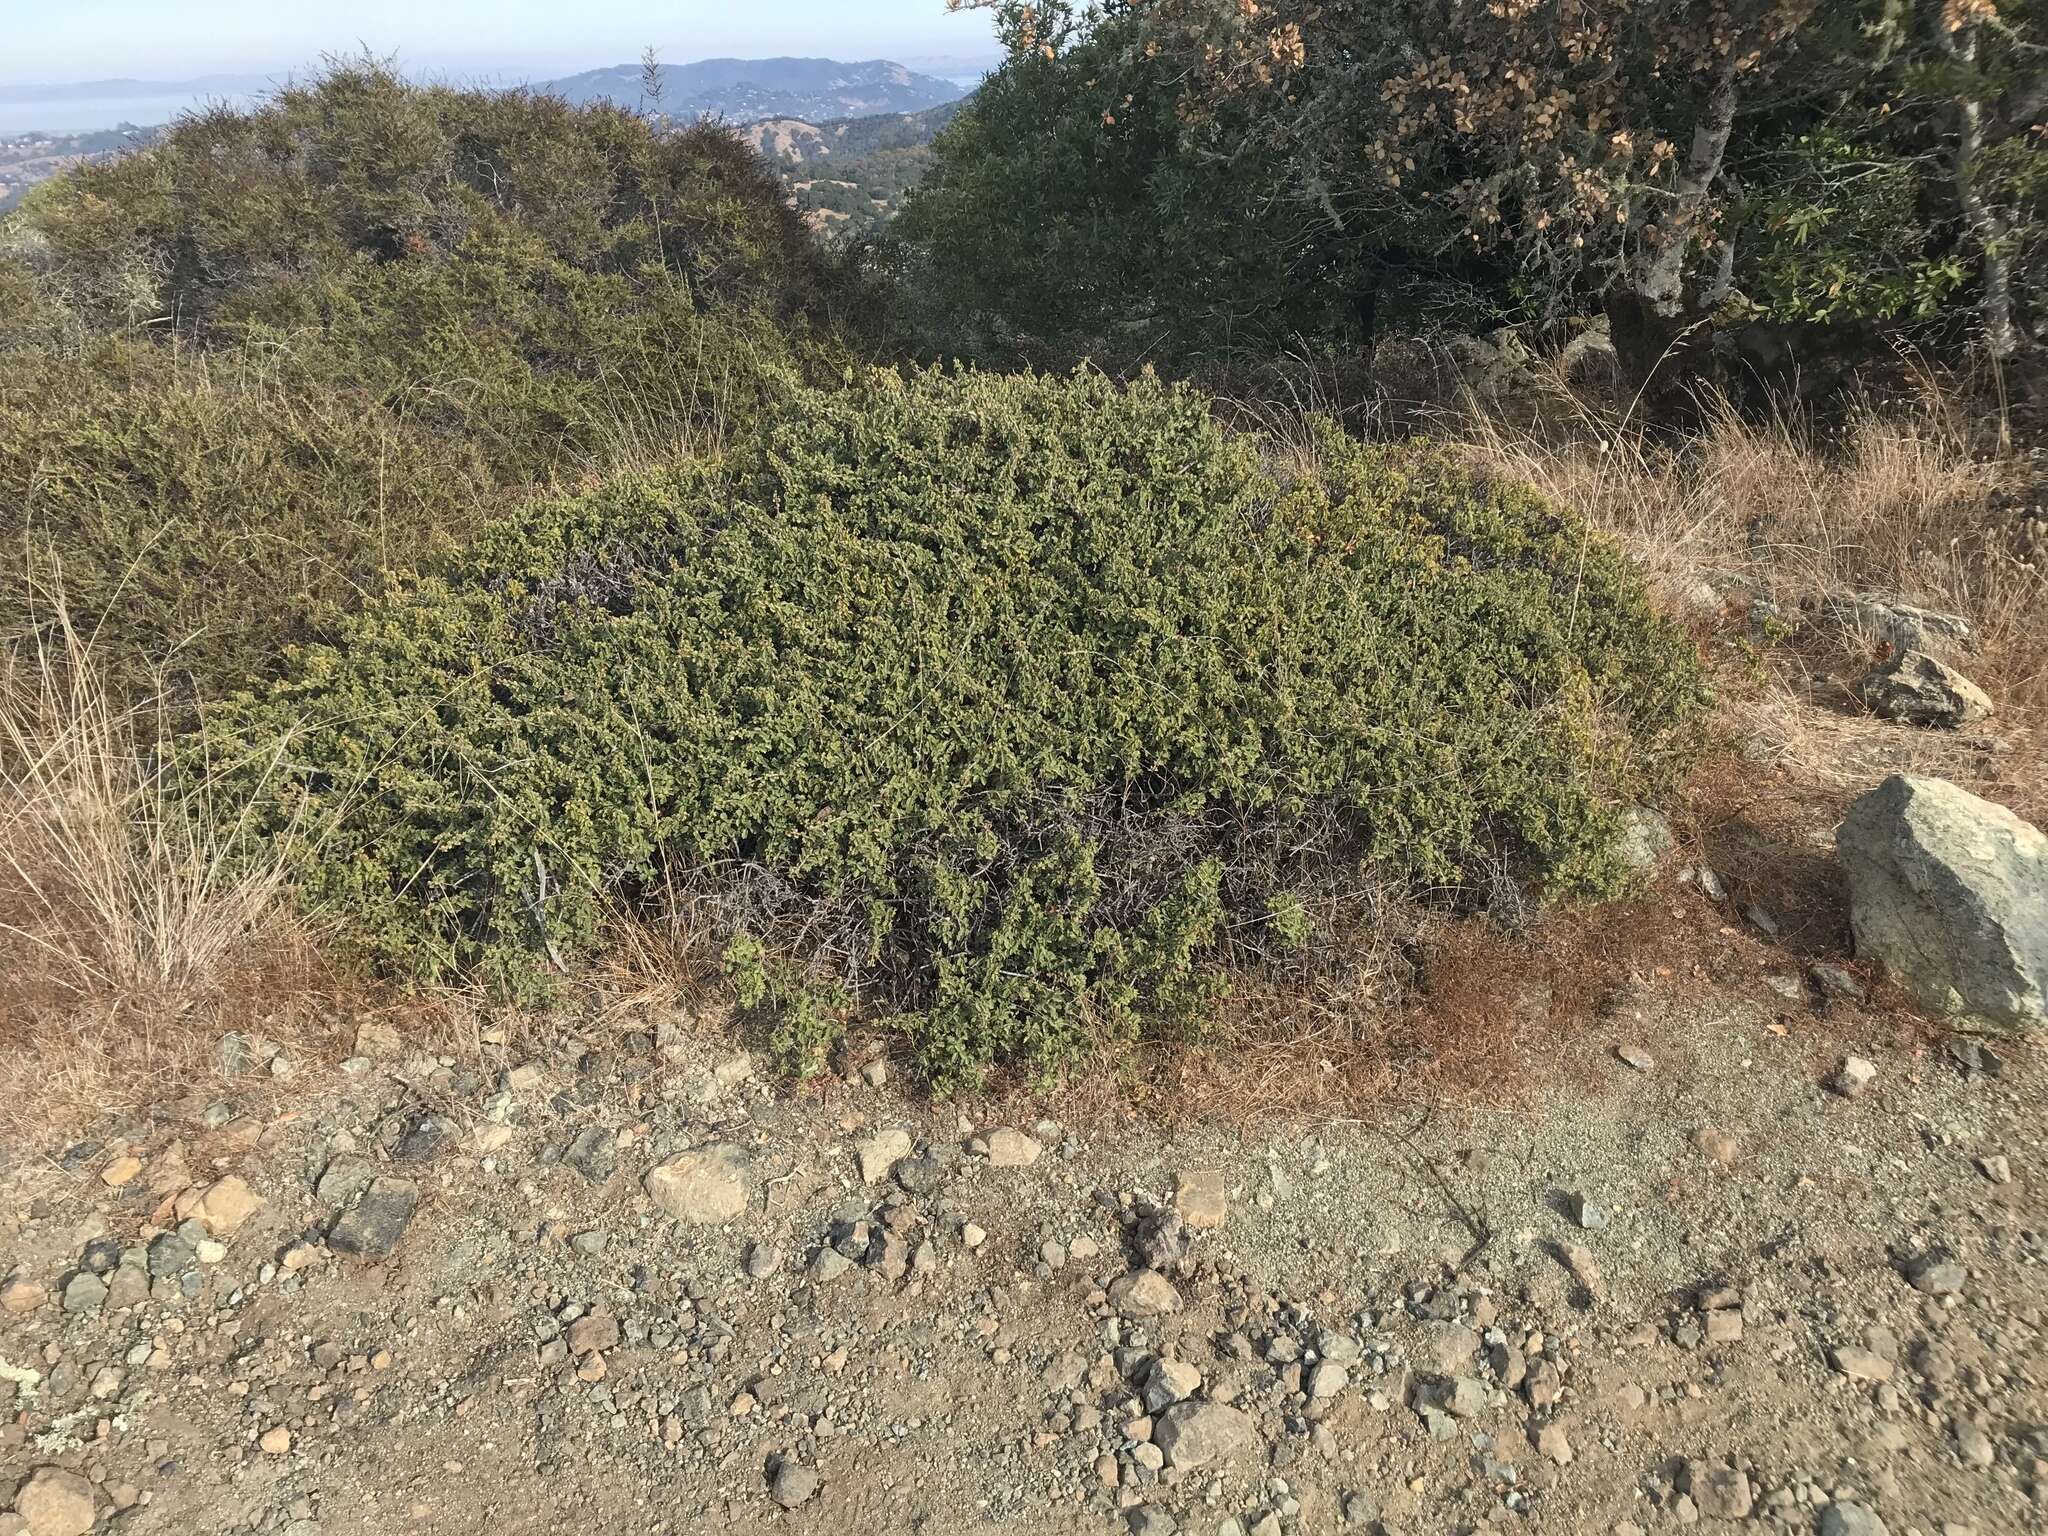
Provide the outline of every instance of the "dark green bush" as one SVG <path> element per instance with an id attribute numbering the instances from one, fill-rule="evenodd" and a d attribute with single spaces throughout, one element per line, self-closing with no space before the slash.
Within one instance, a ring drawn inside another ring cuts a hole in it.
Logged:
<path id="1" fill-rule="evenodd" d="M 371 604 L 333 646 L 303 650 L 283 683 L 213 714 L 204 742 L 217 766 L 295 735 L 267 830 L 300 846 L 305 898 L 381 964 L 423 978 L 462 972 L 520 988 L 597 942 L 611 903 L 677 888 L 718 916 L 743 994 L 781 1011 L 788 1054 L 815 1066 L 837 1020 L 796 962 L 899 1018 L 933 1082 L 948 1087 L 1006 1060 L 1051 1070 L 1083 1049 L 1198 1014 L 1233 961 L 1310 938 L 1288 883 L 1308 864 L 1369 863 L 1438 887 L 1503 861 L 1546 894 L 1601 893 L 1617 884 L 1620 812 L 1668 783 L 1698 736 L 1705 691 L 1689 642 L 1658 618 L 1623 558 L 1573 517 L 1514 487 L 1478 483 L 1427 449 L 1370 449 L 1325 431 L 1314 472 L 1283 485 L 1189 393 L 1146 382 L 924 374 L 838 395 L 804 394 L 722 461 L 525 508 L 443 575 Z"/>

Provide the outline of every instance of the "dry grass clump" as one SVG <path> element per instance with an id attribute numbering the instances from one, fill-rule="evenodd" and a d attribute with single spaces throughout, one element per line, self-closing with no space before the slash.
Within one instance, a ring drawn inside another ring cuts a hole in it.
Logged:
<path id="1" fill-rule="evenodd" d="M 1969 382 L 1919 374 L 1908 394 L 1858 403 L 1831 425 L 1789 408 L 1761 415 L 1712 399 L 1697 434 L 1674 440 L 1557 392 L 1561 406 L 1512 422 L 1473 401 L 1445 418 L 1445 431 L 1470 458 L 1576 508 L 1631 549 L 1672 604 L 1736 642 L 1755 661 L 1747 676 L 1729 674 L 1727 723 L 1748 756 L 1817 787 L 1846 791 L 1898 770 L 1940 773 L 2036 814 L 2042 809 L 2040 737 L 2048 720 L 2048 560 L 2020 511 L 2032 472 L 1997 409 L 1985 409 Z M 1870 718 L 1855 699 L 1854 684 L 1892 645 L 1862 599 L 1869 595 L 1962 616 L 1972 637 L 1943 656 L 1992 693 L 2000 709 L 1988 728 L 2002 740 L 1988 752 L 1984 735 L 1916 731 Z"/>
<path id="2" fill-rule="evenodd" d="M 52 598 L 40 623 L 0 656 L 0 1106 L 0 1122 L 43 1133 L 72 1114 L 110 1108 L 191 1075 L 222 1029 L 262 1027 L 273 1040 L 299 1031 L 314 999 L 334 986 L 308 936 L 283 910 L 285 869 L 242 847 L 248 802 L 225 797 L 212 777 L 172 765 L 167 704 L 119 704 L 110 693 L 90 637 L 76 629 L 61 598 Z"/>

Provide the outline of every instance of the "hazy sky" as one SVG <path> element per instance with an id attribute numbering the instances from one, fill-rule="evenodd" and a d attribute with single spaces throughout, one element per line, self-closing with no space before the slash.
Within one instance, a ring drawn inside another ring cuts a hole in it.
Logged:
<path id="1" fill-rule="evenodd" d="M 672 63 L 705 57 L 799 55 L 850 59 L 989 52 L 991 27 L 985 14 L 948 15 L 943 0 L 0 0 L 0 85 L 116 78 L 176 79 L 217 72 L 281 72 L 304 66 L 324 53 L 368 47 L 420 70 L 476 70 L 545 76 L 631 60 L 651 43 Z"/>

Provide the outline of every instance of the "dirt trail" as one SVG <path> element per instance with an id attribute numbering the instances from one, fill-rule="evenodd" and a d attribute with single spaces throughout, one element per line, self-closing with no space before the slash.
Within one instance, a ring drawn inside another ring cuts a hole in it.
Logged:
<path id="1" fill-rule="evenodd" d="M 1785 1530 L 2003 1536 L 2048 1521 L 2048 1378 L 2041 1064 L 2034 1053 L 1955 1054 L 1782 974 L 1724 980 L 1705 1004 L 1645 986 L 1533 1061 L 1520 1108 L 1389 1106 L 1256 1139 L 1128 1122 L 1006 1121 L 975 1105 L 930 1106 L 869 1083 L 798 1094 L 739 1056 L 658 1026 L 558 1044 L 533 1061 L 488 1044 L 476 1064 L 397 1055 L 276 1083 L 259 1042 L 228 1042 L 249 1086 L 176 1104 L 49 1158 L 17 1156 L 8 1168 L 0 1490 L 91 1497 L 101 1529 L 135 1532 L 841 1532 L 1622 1532 L 1765 1521 Z M 667 1199 L 715 1223 L 678 1222 L 643 1190 L 650 1168 L 721 1143 Z M 1826 1086 L 1846 1049 L 1871 1058 L 1876 1077 L 1852 1099 Z M 228 1175 L 263 1201 L 238 1227 L 232 1189 L 179 1216 Z M 1164 1284 L 1125 1279 L 1149 1260 Z"/>

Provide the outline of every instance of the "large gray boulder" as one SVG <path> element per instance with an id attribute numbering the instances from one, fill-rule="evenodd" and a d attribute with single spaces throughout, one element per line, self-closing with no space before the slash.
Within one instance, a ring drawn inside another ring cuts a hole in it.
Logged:
<path id="1" fill-rule="evenodd" d="M 1849 885 L 1851 922 L 1858 954 L 1882 960 L 1893 980 L 1924 1007 L 1964 1028 L 2009 1033 L 2048 1029 L 2048 837 L 2015 814 L 1941 779 L 1895 775 L 1855 802 L 1837 833 L 1837 850 Z"/>

